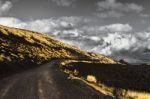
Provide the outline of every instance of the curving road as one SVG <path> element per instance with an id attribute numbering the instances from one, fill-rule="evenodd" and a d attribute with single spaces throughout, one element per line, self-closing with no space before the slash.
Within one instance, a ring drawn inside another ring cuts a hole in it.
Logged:
<path id="1" fill-rule="evenodd" d="M 0 80 L 0 99 L 112 99 L 111 97 L 105 96 L 95 91 L 94 90 L 83 83 L 79 81 L 75 81 L 69 80 L 67 79 L 67 75 L 59 70 L 59 68 L 55 65 L 56 61 L 52 61 L 52 62 L 34 69 L 30 70 L 10 76 L 2 80 Z"/>

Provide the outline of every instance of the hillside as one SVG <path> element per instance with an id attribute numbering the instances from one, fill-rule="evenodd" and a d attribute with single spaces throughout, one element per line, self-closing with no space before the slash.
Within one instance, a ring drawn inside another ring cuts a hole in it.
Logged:
<path id="1" fill-rule="evenodd" d="M 0 25 L 0 80 L 4 78 L 20 72 L 38 67 L 43 66 L 43 64 L 49 63 L 54 60 L 57 63 L 51 63 L 57 65 L 54 67 L 59 67 L 60 71 L 68 75 L 69 76 L 62 76 L 72 80 L 77 80 L 83 82 L 87 85 L 91 87 L 104 95 L 114 97 L 120 99 L 147 99 L 150 95 L 150 89 L 146 86 L 149 86 L 150 82 L 149 77 L 150 75 L 149 70 L 150 70 L 149 66 L 135 66 L 123 63 L 120 63 L 110 58 L 103 55 L 93 53 L 84 51 L 76 47 L 69 45 L 57 40 L 53 37 L 49 36 L 45 34 L 35 32 L 27 30 L 8 27 Z M 38 74 L 32 74 L 32 79 L 35 75 L 37 76 L 40 71 L 32 70 Z M 45 72 L 49 72 L 47 67 L 42 71 L 44 76 Z M 27 71 L 26 75 L 26 79 L 31 76 Z M 31 79 L 31 83 L 33 83 L 32 81 Z M 50 71 L 54 72 L 53 70 Z M 23 82 L 22 83 L 24 86 Z"/>
<path id="2" fill-rule="evenodd" d="M 111 64 L 116 63 L 115 61 L 102 55 L 98 55 L 91 53 L 86 52 L 79 49 L 75 47 L 71 46 L 59 41 L 54 38 L 47 35 L 31 31 L 27 30 L 20 29 L 8 27 L 0 25 L 0 78 L 3 77 L 10 75 L 17 72 L 24 71 L 24 70 L 33 68 L 41 65 L 42 64 L 49 62 L 52 60 L 57 60 L 55 59 L 63 60 L 61 59 L 76 60 L 90 60 L 102 63 L 106 63 L 108 64 L 113 63 Z"/>
<path id="3" fill-rule="evenodd" d="M 47 35 L 39 33 L 26 30 L 12 28 L 0 25 L 0 62 L 11 63 L 17 63 L 22 64 L 26 63 L 31 64 L 40 64 L 46 61 L 48 61 L 54 59 L 63 59 L 61 58 L 68 59 L 74 59 L 93 60 L 101 60 L 100 62 L 108 63 L 108 64 L 112 63 L 116 63 L 115 61 L 109 58 L 102 56 L 103 55 L 90 54 L 74 47 L 61 42 L 56 40 L 53 38 Z"/>

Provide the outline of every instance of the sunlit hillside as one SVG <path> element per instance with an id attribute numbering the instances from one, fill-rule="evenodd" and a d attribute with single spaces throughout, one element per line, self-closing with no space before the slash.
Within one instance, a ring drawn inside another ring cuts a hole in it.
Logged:
<path id="1" fill-rule="evenodd" d="M 110 63 L 114 63 L 116 62 L 111 59 L 107 58 L 101 55 L 91 54 L 80 50 L 72 46 L 68 45 L 56 40 L 53 38 L 47 35 L 26 30 L 11 28 L 4 26 L 0 26 L 0 60 L 1 62 L 12 63 L 21 63 L 21 64 L 25 63 L 29 63 L 40 64 L 46 61 L 53 59 L 60 59 L 64 58 L 73 59 L 94 60 L 100 60 L 98 59 L 104 60 L 100 62 Z"/>

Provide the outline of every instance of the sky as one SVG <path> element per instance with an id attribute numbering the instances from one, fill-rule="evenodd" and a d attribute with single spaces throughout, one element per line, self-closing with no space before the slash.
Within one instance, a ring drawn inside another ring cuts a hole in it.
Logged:
<path id="1" fill-rule="evenodd" d="M 150 15 L 150 8 L 149 3 L 150 5 L 150 0 L 9 0 L 11 1 L 5 0 L 1 0 L 1 5 L 2 5 L 8 2 L 10 3 L 10 5 L 7 10 L 9 12 L 5 13 L 5 11 L 1 11 L 1 16 L 18 18 L 25 21 L 31 20 L 42 19 L 48 19 L 52 17 L 74 16 L 77 17 L 83 17 L 95 20 L 97 22 L 92 24 L 105 25 L 117 23 L 126 24 L 126 23 L 132 25 L 134 28 L 133 32 L 134 31 L 146 31 L 149 27 L 150 23 L 149 19 Z"/>
<path id="2" fill-rule="evenodd" d="M 148 57 L 150 53 L 150 19 L 149 21 L 150 15 L 150 0 L 0 0 L 0 24 L 15 27 L 32 30 L 52 35 L 56 36 L 57 38 L 69 43 L 77 46 L 82 49 L 102 54 L 113 57 L 116 59 L 124 59 L 129 62 L 150 62 L 150 57 Z"/>

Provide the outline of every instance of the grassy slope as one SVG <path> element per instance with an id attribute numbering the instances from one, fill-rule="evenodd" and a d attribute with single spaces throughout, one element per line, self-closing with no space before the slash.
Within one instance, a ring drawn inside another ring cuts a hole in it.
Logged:
<path id="1" fill-rule="evenodd" d="M 46 61 L 53 59 L 69 58 L 70 59 L 77 59 L 102 60 L 99 62 L 108 63 L 116 63 L 115 61 L 109 58 L 102 56 L 103 55 L 90 54 L 86 52 L 80 50 L 76 48 L 63 43 L 58 41 L 53 38 L 43 34 L 21 29 L 12 28 L 0 25 L 0 62 L 11 63 L 21 63 L 19 64 L 27 63 L 40 64 Z"/>
<path id="2" fill-rule="evenodd" d="M 20 29 L 12 28 L 0 25 L 0 77 L 3 77 L 3 75 L 12 72 L 20 71 L 21 69 L 32 68 L 32 66 L 37 66 L 51 60 L 56 59 L 66 59 L 63 61 L 61 61 L 61 64 L 65 64 L 66 66 L 62 66 L 64 67 L 62 68 L 64 71 L 68 69 L 67 65 L 68 67 L 70 64 L 75 68 L 71 68 L 74 76 L 74 71 L 78 72 L 79 75 L 75 75 L 80 79 L 86 81 L 86 76 L 89 75 L 93 75 L 97 77 L 97 81 L 103 81 L 108 80 L 109 76 L 107 76 L 107 72 L 103 78 L 103 73 L 100 71 L 104 69 L 102 65 L 100 69 L 99 66 L 93 65 L 94 63 L 99 65 L 104 64 L 117 64 L 119 63 L 110 58 L 100 55 L 83 51 L 75 47 L 66 44 L 54 39 L 53 37 L 50 37 L 44 34 L 39 33 L 31 31 Z M 76 64 L 71 64 L 74 63 L 75 62 L 79 63 L 83 62 L 90 65 L 86 66 L 84 64 L 80 64 L 79 67 Z M 96 84 L 98 83 L 95 83 L 96 87 L 101 88 Z M 113 68 L 112 72 L 116 72 Z M 106 70 L 111 68 L 107 68 L 103 70 Z M 92 74 L 94 70 L 95 74 Z M 100 79 L 102 75 L 103 79 Z M 107 89 L 111 89 L 109 86 Z M 106 74 L 107 78 L 105 76 Z M 68 63 L 69 65 L 66 64 Z"/>

